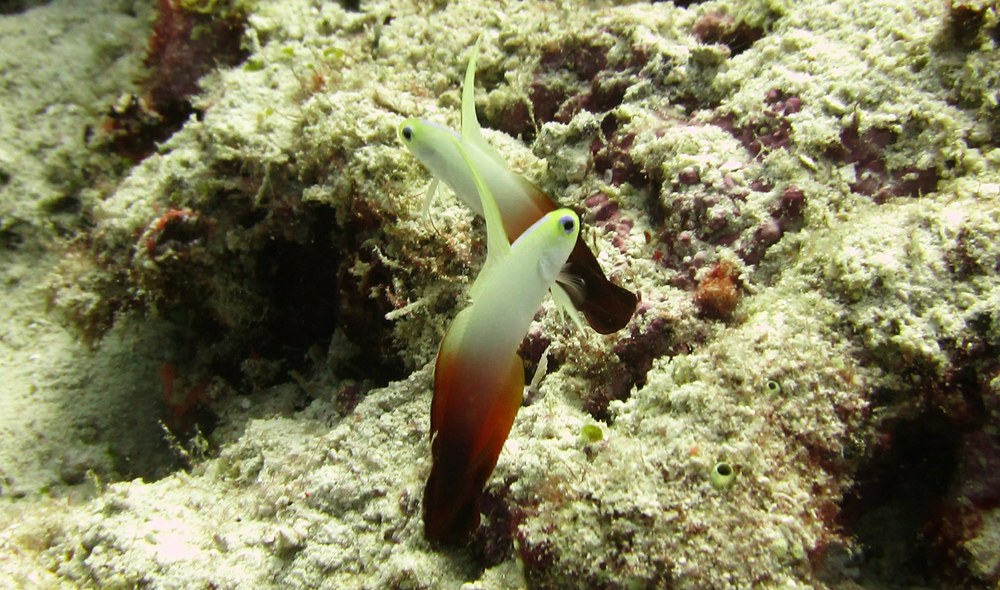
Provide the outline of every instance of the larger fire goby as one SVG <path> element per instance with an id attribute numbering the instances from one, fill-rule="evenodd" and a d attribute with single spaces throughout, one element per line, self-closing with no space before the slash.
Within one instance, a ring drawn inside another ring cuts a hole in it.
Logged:
<path id="1" fill-rule="evenodd" d="M 477 54 L 479 45 L 477 40 L 466 71 L 462 94 L 462 117 L 461 134 L 440 125 L 421 119 L 408 119 L 399 126 L 399 134 L 405 146 L 435 176 L 428 194 L 428 200 L 432 197 L 439 181 L 446 183 L 464 203 L 479 215 L 484 213 L 472 174 L 472 168 L 476 169 L 495 198 L 507 235 L 515 239 L 540 218 L 559 207 L 556 202 L 527 179 L 511 170 L 501 156 L 484 138 L 475 112 L 474 87 Z M 637 299 L 634 293 L 611 282 L 605 275 L 594 255 L 584 242 L 581 233 L 577 239 L 566 267 L 562 269 L 553 290 L 553 297 L 562 309 L 573 308 L 580 310 L 593 330 L 605 334 L 616 332 L 626 325 L 635 311 Z M 459 155 L 461 149 L 467 157 Z"/>
<path id="2" fill-rule="evenodd" d="M 545 296 L 574 248 L 579 232 L 579 219 L 571 209 L 560 209 L 544 214 L 510 245 L 493 195 L 476 167 L 469 162 L 469 171 L 483 210 L 487 229 L 487 259 L 471 290 L 472 304 L 457 315 L 443 338 L 436 360 L 430 426 L 433 465 L 425 487 L 423 502 L 424 533 L 429 540 L 449 543 L 463 539 L 479 525 L 479 497 L 493 470 L 522 401 L 525 368 L 517 350 Z M 456 138 L 450 138 L 457 156 L 466 161 L 469 157 Z"/>

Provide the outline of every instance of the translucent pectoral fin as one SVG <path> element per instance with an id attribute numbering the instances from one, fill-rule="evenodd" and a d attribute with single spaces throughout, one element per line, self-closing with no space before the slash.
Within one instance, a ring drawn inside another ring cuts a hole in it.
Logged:
<path id="1" fill-rule="evenodd" d="M 431 207 L 439 185 L 439 180 L 435 178 L 429 183 L 425 192 L 422 210 L 422 215 L 425 221 L 428 221 L 435 233 L 440 233 L 437 229 L 435 224 L 431 215 Z"/>
<path id="2" fill-rule="evenodd" d="M 580 332 L 585 332 L 585 325 L 581 315 L 574 306 L 572 299 L 565 289 L 563 283 L 556 283 L 551 287 L 550 292 L 559 312 L 565 317 L 569 318 Z"/>
<path id="3" fill-rule="evenodd" d="M 435 178 L 429 182 L 425 192 L 422 210 L 422 214 L 425 219 L 430 218 L 430 210 L 439 185 L 439 180 Z"/>

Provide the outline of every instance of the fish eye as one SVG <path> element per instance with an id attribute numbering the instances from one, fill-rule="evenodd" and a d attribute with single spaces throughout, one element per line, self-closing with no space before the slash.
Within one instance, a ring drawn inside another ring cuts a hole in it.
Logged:
<path id="1" fill-rule="evenodd" d="M 406 126 L 402 128 L 401 133 L 403 137 L 406 141 L 411 141 L 413 137 L 413 128 L 410 126 Z"/>
<path id="2" fill-rule="evenodd" d="M 574 231 L 576 225 L 575 221 L 572 216 L 566 215 L 560 218 L 559 223 L 563 230 L 564 234 L 569 235 Z"/>

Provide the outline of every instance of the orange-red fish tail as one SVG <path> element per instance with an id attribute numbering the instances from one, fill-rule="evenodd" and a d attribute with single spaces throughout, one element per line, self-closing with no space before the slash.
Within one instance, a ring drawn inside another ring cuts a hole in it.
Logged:
<path id="1" fill-rule="evenodd" d="M 479 499 L 486 482 L 492 473 L 521 403 L 524 383 L 522 360 L 514 355 L 506 375 L 493 366 L 478 367 L 442 351 L 439 355 L 435 371 L 435 387 L 431 416 L 432 453 L 433 465 L 425 487 L 423 502 L 424 535 L 428 540 L 446 543 L 457 543 L 468 537 L 479 525 Z"/>

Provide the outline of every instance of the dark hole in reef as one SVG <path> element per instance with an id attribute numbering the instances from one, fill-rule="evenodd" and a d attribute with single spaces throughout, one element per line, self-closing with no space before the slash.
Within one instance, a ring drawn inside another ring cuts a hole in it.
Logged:
<path id="1" fill-rule="evenodd" d="M 252 382 L 253 386 L 266 386 L 277 380 L 286 381 L 290 370 L 308 372 L 315 358 L 307 353 L 315 346 L 326 348 L 338 324 L 339 252 L 333 241 L 337 234 L 334 211 L 323 206 L 299 210 L 295 223 L 303 225 L 284 237 L 264 231 L 257 234 L 265 238 L 255 248 L 253 240 L 245 243 L 254 251 L 244 253 L 243 260 L 252 259 L 255 266 L 215 279 L 237 281 L 249 301 L 260 301 L 260 305 L 239 322 L 232 323 L 219 315 L 220 300 L 209 281 L 187 280 L 182 272 L 165 284 L 177 298 L 161 310 L 164 319 L 174 328 L 170 377 L 161 376 L 167 404 L 164 408 L 164 421 L 183 446 L 198 433 L 210 436 L 219 423 L 214 404 L 206 395 L 213 379 L 233 384 Z M 205 232 L 195 215 L 180 217 L 163 227 L 158 244 L 188 244 L 204 238 Z M 153 477 L 152 468 L 160 477 L 163 465 L 121 464 L 118 468 L 122 473 Z M 258 359 L 278 367 L 273 373 L 248 374 L 243 364 L 249 359 Z M 235 220 L 240 226 L 271 222 L 249 213 Z M 240 267 L 239 263 L 222 257 L 215 262 L 220 265 Z M 199 275 L 213 275 L 219 270 L 202 268 Z"/>
<path id="2" fill-rule="evenodd" d="M 700 43 L 726 45 L 730 50 L 731 56 L 735 56 L 747 50 L 765 35 L 765 30 L 760 27 L 751 26 L 744 22 L 736 20 L 731 16 L 715 12 L 708 12 L 700 17 L 692 26 L 692 33 Z"/>
<path id="3" fill-rule="evenodd" d="M 267 246 L 257 257 L 258 275 L 264 288 L 269 290 L 267 296 L 269 309 L 262 332 L 266 337 L 259 351 L 265 357 L 285 359 L 294 364 L 311 346 L 328 341 L 335 330 L 338 286 L 336 256 L 331 240 L 334 229 L 333 210 L 318 208 L 310 212 L 311 219 L 305 242 L 277 241 Z"/>
<path id="4" fill-rule="evenodd" d="M 699 4 L 705 0 L 652 0 L 652 3 L 658 3 L 667 1 L 676 6 L 682 8 L 687 8 L 693 5 Z"/>
<path id="5" fill-rule="evenodd" d="M 857 582 L 866 587 L 943 587 L 941 561 L 946 558 L 928 539 L 926 533 L 935 526 L 955 474 L 959 452 L 960 436 L 953 426 L 938 417 L 923 417 L 916 420 L 901 421 L 886 431 L 884 452 L 859 473 L 858 482 L 852 493 L 845 498 L 840 519 L 848 533 L 853 534 L 863 549 Z"/>
<path id="6" fill-rule="evenodd" d="M 182 213 L 178 215 L 166 218 L 161 230 L 147 243 L 147 248 L 151 254 L 160 253 L 168 249 L 182 250 L 202 241 L 208 230 L 208 225 L 199 215 Z"/>
<path id="7" fill-rule="evenodd" d="M 362 234 L 358 227 L 338 227 L 334 210 L 324 207 L 308 208 L 301 216 L 308 216 L 304 241 L 278 241 L 269 245 L 258 255 L 257 276 L 267 299 L 267 314 L 260 332 L 264 339 L 254 350 L 265 357 L 281 359 L 289 369 L 308 370 L 310 347 L 327 347 L 334 332 L 338 327 L 360 351 L 348 367 L 342 367 L 341 377 L 368 381 L 375 385 L 383 385 L 403 375 L 403 366 L 392 344 L 391 325 L 383 316 L 392 308 L 383 295 L 374 296 L 383 286 L 392 284 L 392 273 L 379 259 L 352 241 Z M 362 278 L 355 277 L 351 271 L 356 259 L 362 260 L 370 268 Z"/>
<path id="8" fill-rule="evenodd" d="M 490 128 L 499 130 L 518 138 L 522 141 L 529 144 L 534 141 L 536 134 L 533 118 L 527 102 L 522 99 L 504 104 L 495 118 L 487 120 L 483 119 L 484 125 Z"/>
<path id="9" fill-rule="evenodd" d="M 74 193 L 72 194 L 65 194 L 53 199 L 43 202 L 42 206 L 47 213 L 52 214 L 78 214 L 82 207 L 81 200 L 78 194 Z"/>
<path id="10" fill-rule="evenodd" d="M 24 243 L 25 239 L 20 230 L 23 230 L 23 224 L 20 220 L 12 219 L 6 219 L 0 218 L 0 247 L 9 250 L 16 250 L 20 245 Z"/>
<path id="11" fill-rule="evenodd" d="M 985 20 L 985 11 L 969 6 L 952 6 L 950 14 L 949 31 L 953 42 L 959 47 L 965 49 L 970 49 L 974 47 L 977 36 Z"/>
<path id="12" fill-rule="evenodd" d="M 616 344 L 614 351 L 619 361 L 598 375 L 599 382 L 581 397 L 581 407 L 595 419 L 609 424 L 613 422 L 613 417 L 609 410 L 610 402 L 617 400 L 624 401 L 628 399 L 633 387 L 642 388 L 646 383 L 647 374 L 656 359 L 664 356 L 676 354 L 678 345 L 674 340 L 675 333 L 672 324 L 661 316 L 652 319 L 644 330 L 640 330 L 637 323 L 632 323 L 630 335 Z"/>
<path id="13" fill-rule="evenodd" d="M 511 511 L 509 495 L 511 482 L 506 482 L 497 488 L 484 490 L 480 498 L 481 526 L 474 532 L 467 547 L 479 576 L 488 568 L 493 567 L 512 557 L 514 549 L 513 537 L 516 528 L 514 516 Z"/>
<path id="14" fill-rule="evenodd" d="M 11 15 L 20 13 L 36 7 L 45 5 L 49 3 L 49 0 L 0 0 L 0 15 Z"/>
<path id="15" fill-rule="evenodd" d="M 392 285 L 392 272 L 380 261 L 373 257 L 364 261 L 372 265 L 367 275 L 357 282 L 351 275 L 348 263 L 341 264 L 339 275 L 340 296 L 337 309 L 337 323 L 353 344 L 357 345 L 361 350 L 347 373 L 342 376 L 357 379 L 366 379 L 377 385 L 384 385 L 405 375 L 403 364 L 397 353 L 393 340 L 391 323 L 384 316 L 393 307 L 386 301 L 384 292 L 373 299 L 371 295 L 372 286 Z"/>

